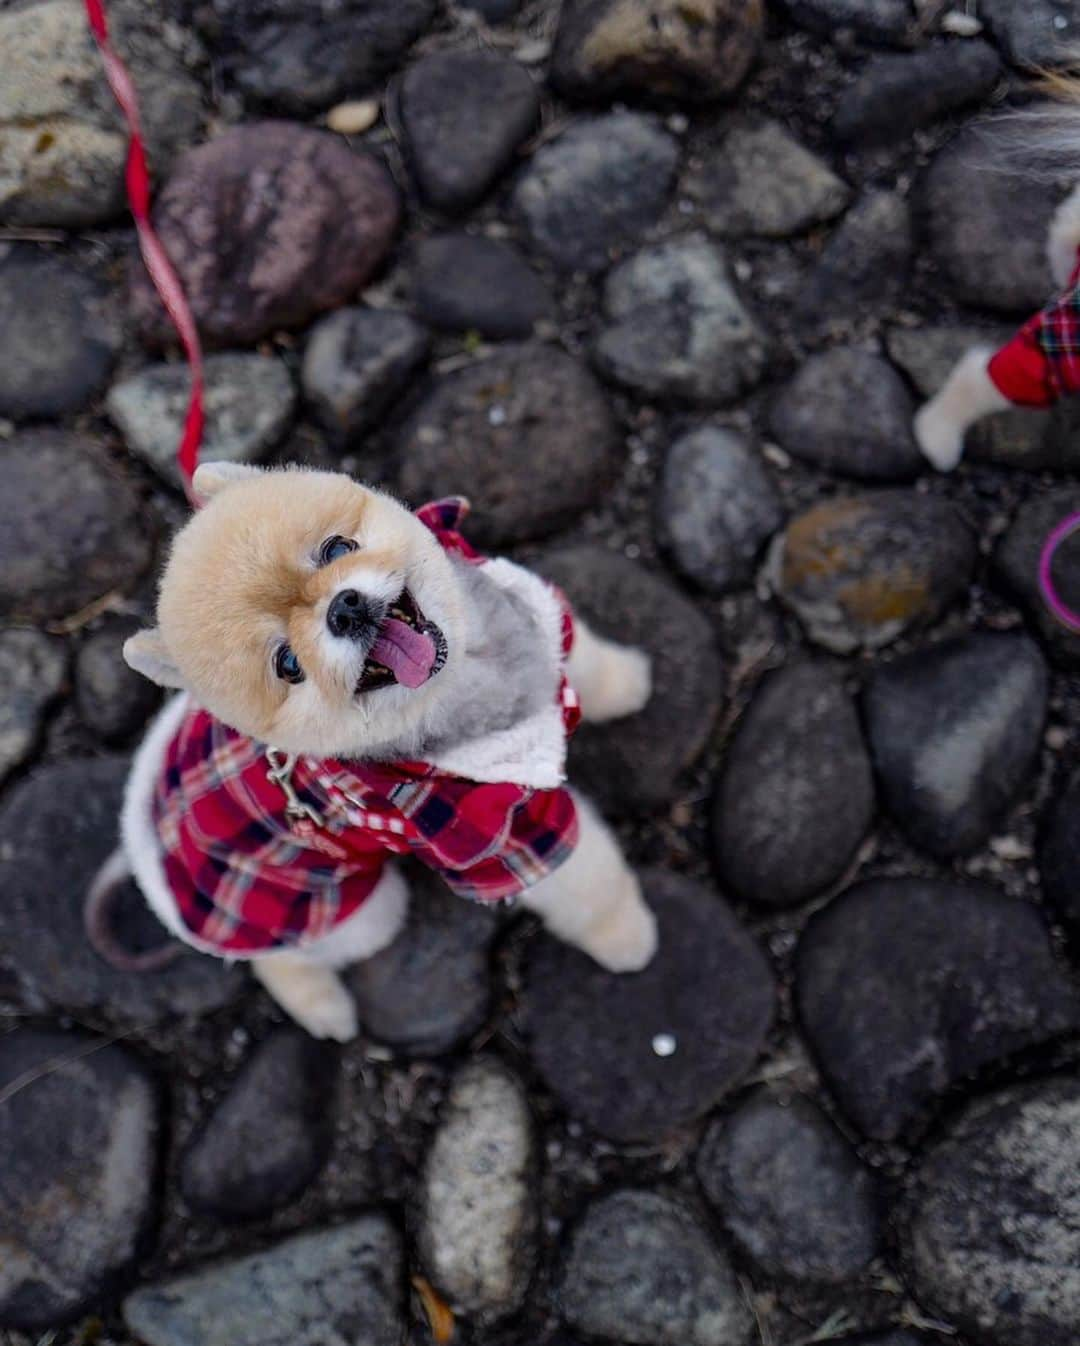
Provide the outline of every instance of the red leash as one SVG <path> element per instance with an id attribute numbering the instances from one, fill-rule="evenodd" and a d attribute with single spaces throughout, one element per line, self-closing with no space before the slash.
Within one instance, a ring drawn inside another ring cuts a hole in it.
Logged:
<path id="1" fill-rule="evenodd" d="M 140 251 L 152 281 L 181 340 L 191 372 L 191 390 L 177 460 L 185 490 L 192 504 L 196 503 L 192 483 L 204 426 L 204 387 L 202 353 L 196 325 L 178 276 L 150 221 L 150 182 L 139 115 L 137 94 L 129 73 L 110 45 L 103 0 L 84 0 L 90 28 L 101 53 L 109 86 L 127 122 L 129 139 L 126 167 L 126 184 L 129 203 L 136 227 Z"/>

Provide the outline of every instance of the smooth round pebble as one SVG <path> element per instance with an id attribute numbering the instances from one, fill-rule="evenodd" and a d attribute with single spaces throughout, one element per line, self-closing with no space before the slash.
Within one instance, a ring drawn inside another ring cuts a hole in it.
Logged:
<path id="1" fill-rule="evenodd" d="M 75 660 L 75 705 L 81 722 L 106 744 L 123 744 L 142 729 L 161 702 L 161 691 L 157 686 L 128 666 L 123 658 L 123 644 L 142 624 L 133 618 L 109 616 L 86 637 L 78 648 Z"/>
<path id="2" fill-rule="evenodd" d="M 30 754 L 38 740 L 45 716 L 51 704 L 61 692 L 67 675 L 68 655 L 61 641 L 29 628 L 0 629 L 0 782 Z"/>
<path id="3" fill-rule="evenodd" d="M 893 191 L 871 190 L 861 197 L 841 220 L 799 288 L 794 307 L 795 314 L 809 327 L 820 331 L 837 322 L 853 323 L 901 299 L 906 290 L 915 249 L 911 211 L 906 199 Z"/>
<path id="4" fill-rule="evenodd" d="M 415 251 L 412 291 L 418 316 L 433 327 L 451 331 L 472 331 L 493 339 L 526 338 L 532 334 L 537 322 L 554 317 L 554 304 L 548 289 L 517 250 L 498 240 L 467 234 L 446 234 L 421 240 Z"/>
<path id="5" fill-rule="evenodd" d="M 999 585 L 1022 609 L 1048 658 L 1064 669 L 1080 668 L 1080 636 L 1058 621 L 1045 600 L 1038 581 L 1039 559 L 1047 538 L 1058 525 L 1080 508 L 1080 491 L 1073 487 L 1062 487 L 1029 498 L 1019 508 L 999 542 L 993 556 L 993 571 Z M 1080 536 L 1062 543 L 1052 562 L 1051 577 L 1059 599 L 1075 611 L 1080 609 Z"/>

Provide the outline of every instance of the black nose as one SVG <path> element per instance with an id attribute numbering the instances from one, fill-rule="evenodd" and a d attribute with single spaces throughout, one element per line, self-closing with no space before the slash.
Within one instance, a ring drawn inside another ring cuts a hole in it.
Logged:
<path id="1" fill-rule="evenodd" d="M 327 611 L 327 624 L 331 634 L 337 637 L 359 640 L 374 633 L 381 615 L 378 606 L 353 589 L 340 591 L 331 601 Z"/>

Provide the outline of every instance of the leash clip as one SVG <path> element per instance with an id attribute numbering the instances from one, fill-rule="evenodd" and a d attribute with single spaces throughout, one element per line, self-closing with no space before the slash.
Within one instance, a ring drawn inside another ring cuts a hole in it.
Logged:
<path id="1" fill-rule="evenodd" d="M 268 763 L 267 780 L 280 788 L 286 799 L 285 816 L 293 822 L 307 821 L 320 828 L 325 828 L 326 824 L 322 814 L 313 806 L 300 799 L 292 783 L 292 775 L 298 757 L 294 754 L 285 754 L 276 749 L 268 748 L 264 754 Z"/>

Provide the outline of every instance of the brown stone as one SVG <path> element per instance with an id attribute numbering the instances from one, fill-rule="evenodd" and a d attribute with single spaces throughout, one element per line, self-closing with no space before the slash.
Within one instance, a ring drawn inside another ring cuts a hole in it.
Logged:
<path id="1" fill-rule="evenodd" d="M 297 326 L 355 296 L 379 265 L 390 246 L 399 218 L 399 196 L 386 168 L 367 152 L 355 152 L 329 133 L 287 122 L 262 122 L 235 128 L 182 157 L 155 206 L 154 222 L 184 284 L 202 336 L 211 344 L 248 344 L 277 329 Z M 149 339 L 160 338 L 171 329 L 141 265 L 133 274 L 133 306 Z"/>

